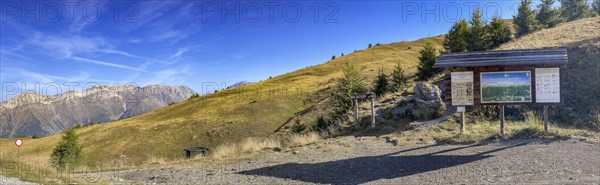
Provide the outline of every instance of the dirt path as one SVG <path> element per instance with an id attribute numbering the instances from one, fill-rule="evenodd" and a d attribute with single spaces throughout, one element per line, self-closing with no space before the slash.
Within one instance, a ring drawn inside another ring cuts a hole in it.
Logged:
<path id="1" fill-rule="evenodd" d="M 383 138 L 361 138 L 345 137 L 303 147 L 295 148 L 291 151 L 279 152 L 269 152 L 258 159 L 218 165 L 199 162 L 183 165 L 95 174 L 84 174 L 91 180 L 102 178 L 102 182 L 193 184 L 312 184 L 451 184 L 473 184 L 492 183 L 515 184 L 525 183 L 548 184 L 600 184 L 600 146 L 573 139 L 567 140 L 542 140 L 536 139 L 481 143 L 468 145 L 447 145 L 429 144 L 396 146 L 386 143 Z"/>

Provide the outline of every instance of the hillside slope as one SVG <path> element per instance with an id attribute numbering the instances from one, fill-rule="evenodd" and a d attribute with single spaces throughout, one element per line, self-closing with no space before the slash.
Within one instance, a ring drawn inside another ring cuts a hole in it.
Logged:
<path id="1" fill-rule="evenodd" d="M 443 37 L 433 37 L 414 41 L 379 45 L 365 50 L 361 50 L 322 64 L 305 68 L 270 79 L 236 88 L 223 90 L 216 93 L 179 103 L 132 118 L 114 122 L 83 127 L 78 130 L 86 161 L 107 164 L 137 164 L 144 163 L 151 159 L 180 159 L 184 157 L 182 146 L 203 146 L 214 147 L 224 143 L 235 142 L 251 136 L 268 136 L 297 113 L 315 105 L 329 95 L 328 87 L 334 83 L 333 79 L 341 75 L 340 67 L 345 60 L 354 63 L 366 78 L 366 82 L 372 82 L 377 74 L 377 69 L 381 67 L 390 70 L 399 61 L 405 68 L 408 75 L 415 72 L 418 59 L 418 52 L 427 41 L 431 39 L 437 46 L 441 45 Z M 31 158 L 43 163 L 47 162 L 51 151 L 60 138 L 60 134 L 36 140 L 26 140 L 20 152 Z M 12 152 L 13 147 L 7 142 L 2 142 L 0 146 L 5 154 Z"/>

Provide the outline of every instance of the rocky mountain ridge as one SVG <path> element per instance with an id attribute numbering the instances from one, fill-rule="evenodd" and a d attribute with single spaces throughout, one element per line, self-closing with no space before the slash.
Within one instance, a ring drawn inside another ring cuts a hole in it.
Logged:
<path id="1" fill-rule="evenodd" d="M 14 137 L 20 134 L 26 134 L 30 136 L 35 134 L 43 136 L 58 133 L 70 126 L 78 124 L 84 124 L 104 122 L 132 117 L 162 107 L 169 105 L 171 103 L 183 101 L 187 99 L 195 93 L 192 89 L 182 86 L 173 86 L 151 85 L 141 87 L 130 85 L 116 86 L 102 85 L 98 85 L 82 91 L 75 90 L 52 96 L 41 95 L 34 92 L 26 92 L 16 96 L 5 102 L 0 103 L 0 135 L 7 137 Z"/>

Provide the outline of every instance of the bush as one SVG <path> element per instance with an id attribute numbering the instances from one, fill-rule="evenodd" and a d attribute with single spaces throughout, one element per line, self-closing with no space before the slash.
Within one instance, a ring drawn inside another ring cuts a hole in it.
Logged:
<path id="1" fill-rule="evenodd" d="M 299 120 L 296 120 L 296 123 L 293 125 L 291 129 L 293 133 L 303 133 L 306 129 L 307 128 L 306 125 L 302 124 L 301 124 Z"/>
<path id="2" fill-rule="evenodd" d="M 27 134 L 20 134 L 16 136 L 18 137 L 16 138 L 28 138 Z"/>
<path id="3" fill-rule="evenodd" d="M 331 59 L 332 60 L 336 59 L 336 56 L 334 54 Z"/>
<path id="4" fill-rule="evenodd" d="M 67 168 L 75 167 L 81 163 L 83 159 L 82 152 L 81 154 L 82 148 L 78 141 L 78 136 L 76 135 L 75 128 L 68 128 L 64 133 L 61 140 L 54 149 L 51 155 L 51 163 L 56 169 L 63 170 Z"/>
<path id="5" fill-rule="evenodd" d="M 34 139 L 38 139 L 41 138 L 39 135 L 35 134 L 31 137 Z"/>
<path id="6" fill-rule="evenodd" d="M 331 122 L 322 116 L 319 116 L 316 121 L 315 125 L 313 125 L 313 130 L 318 132 L 323 131 L 324 131 L 329 127 L 330 123 Z"/>
<path id="7" fill-rule="evenodd" d="M 198 93 L 194 93 L 189 99 L 199 98 L 200 96 Z"/>
<path id="8" fill-rule="evenodd" d="M 368 46 L 368 48 L 371 48 L 372 46 L 371 42 Z"/>

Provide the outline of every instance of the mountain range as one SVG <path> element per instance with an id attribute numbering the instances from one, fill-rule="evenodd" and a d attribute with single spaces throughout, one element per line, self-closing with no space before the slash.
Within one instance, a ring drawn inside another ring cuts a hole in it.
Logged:
<path id="1" fill-rule="evenodd" d="M 34 92 L 26 92 L 16 96 L 5 102 L 0 103 L 0 135 L 4 137 L 15 137 L 22 134 L 43 136 L 50 135 L 62 132 L 66 128 L 79 124 L 84 125 L 86 124 L 106 122 L 123 119 L 142 114 L 158 108 L 164 107 L 172 103 L 179 102 L 186 100 L 195 93 L 192 89 L 182 86 L 173 86 L 151 85 L 144 87 L 140 87 L 131 85 L 117 86 L 111 86 L 99 85 L 80 91 L 70 91 L 60 94 L 52 96 L 41 95 Z"/>

